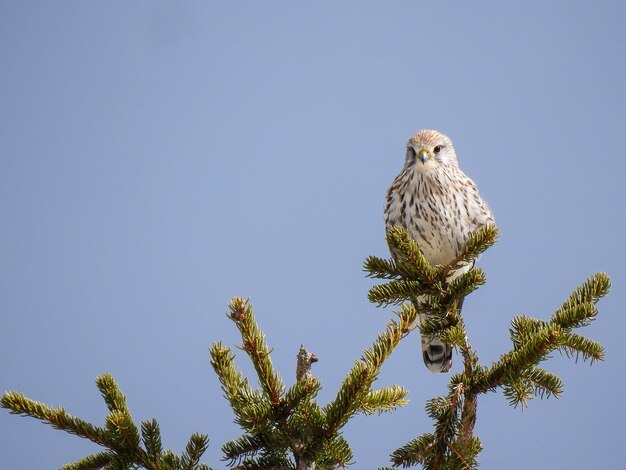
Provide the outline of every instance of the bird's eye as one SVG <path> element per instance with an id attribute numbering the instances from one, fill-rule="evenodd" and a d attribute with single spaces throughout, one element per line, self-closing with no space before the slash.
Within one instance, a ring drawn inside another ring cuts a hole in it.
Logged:
<path id="1" fill-rule="evenodd" d="M 442 150 L 443 146 L 442 145 L 438 145 L 434 147 L 433 152 L 436 154 L 440 152 Z"/>
<path id="2" fill-rule="evenodd" d="M 414 158 L 416 157 L 416 153 L 414 148 L 410 146 L 408 146 L 407 149 L 407 157 L 410 158 Z"/>

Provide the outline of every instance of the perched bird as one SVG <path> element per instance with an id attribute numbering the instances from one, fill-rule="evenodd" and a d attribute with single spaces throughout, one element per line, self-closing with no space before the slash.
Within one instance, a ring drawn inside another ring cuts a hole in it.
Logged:
<path id="1" fill-rule="evenodd" d="M 494 221 L 491 211 L 485 201 L 481 199 L 475 183 L 459 169 L 452 141 L 446 136 L 434 130 L 421 130 L 411 137 L 407 144 L 407 151 L 403 169 L 393 182 L 387 193 L 385 208 L 385 227 L 403 226 L 420 247 L 426 260 L 433 265 L 446 265 L 457 256 L 471 232 Z M 423 358 L 427 368 L 433 372 L 447 372 L 452 364 L 452 347 L 444 343 L 437 337 L 426 337 L 421 338 Z M 450 280 L 468 271 L 472 266 L 466 265 L 451 273 Z M 420 321 L 427 315 L 421 314 Z"/>

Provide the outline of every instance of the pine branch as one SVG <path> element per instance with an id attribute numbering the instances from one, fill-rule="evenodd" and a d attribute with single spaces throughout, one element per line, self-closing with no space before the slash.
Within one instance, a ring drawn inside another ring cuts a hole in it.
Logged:
<path id="1" fill-rule="evenodd" d="M 96 384 L 110 412 L 119 411 L 129 413 L 126 401 L 126 398 L 113 378 L 110 374 L 106 373 L 96 378 Z"/>
<path id="2" fill-rule="evenodd" d="M 112 461 L 115 457 L 115 453 L 106 451 L 90 455 L 70 464 L 63 465 L 59 470 L 94 470 L 104 468 L 110 465 Z"/>
<path id="3" fill-rule="evenodd" d="M 553 318 L 557 318 L 563 311 L 580 304 L 589 302 L 596 304 L 600 299 L 608 294 L 611 286 L 610 278 L 606 273 L 598 272 L 589 278 L 575 290 L 559 309 L 556 312 Z M 567 327 L 566 325 L 562 325 L 560 326 Z"/>
<path id="4" fill-rule="evenodd" d="M 349 419 L 361 410 L 361 402 L 369 387 L 373 380 L 371 367 L 361 361 L 357 361 L 344 380 L 335 399 L 323 409 L 326 418 L 327 434 L 332 436 L 336 435 Z"/>
<path id="5" fill-rule="evenodd" d="M 476 365 L 477 357 L 469 344 L 460 310 L 463 298 L 485 282 L 485 276 L 481 269 L 471 269 L 451 282 L 445 280 L 449 272 L 469 263 L 494 242 L 497 235 L 497 229 L 493 227 L 474 233 L 458 258 L 445 267 L 431 267 L 431 271 L 438 274 L 430 279 L 430 284 L 426 286 L 420 285 L 420 291 L 411 291 L 410 286 L 402 277 L 388 283 L 384 287 L 376 286 L 373 290 L 375 295 L 374 300 L 410 299 L 416 310 L 426 315 L 418 325 L 423 336 L 440 336 L 445 341 L 458 347 L 464 357 L 465 367 L 465 374 L 452 377 L 449 396 L 436 398 L 427 403 L 427 412 L 436 421 L 435 434 L 424 435 L 392 454 L 391 458 L 395 465 L 409 466 L 421 462 L 425 468 L 470 468 L 480 448 L 474 444 L 479 441 L 472 434 L 476 418 L 476 396 L 469 391 L 466 384 L 471 381 Z M 398 289 L 395 285 L 401 285 L 404 289 Z"/>
<path id="6" fill-rule="evenodd" d="M 371 387 L 379 372 L 382 365 L 402 338 L 416 327 L 417 313 L 412 305 L 403 305 L 396 321 L 391 321 L 346 377 L 335 399 L 322 409 L 313 401 L 320 387 L 319 382 L 310 373 L 310 365 L 318 359 L 302 348 L 298 354 L 296 383 L 285 392 L 282 383 L 277 387 L 278 375 L 273 371 L 263 336 L 254 319 L 250 304 L 236 297 L 230 304 L 231 310 L 230 318 L 234 321 L 241 332 L 245 350 L 255 365 L 263 390 L 262 395 L 248 386 L 248 382 L 235 367 L 233 354 L 219 342 L 211 348 L 212 364 L 220 379 L 225 394 L 237 416 L 237 422 L 249 433 L 224 445 L 223 450 L 227 459 L 243 468 L 262 468 L 263 462 L 269 465 L 269 456 L 286 458 L 288 451 L 293 454 L 298 469 L 327 468 L 347 465 L 352 457 L 352 452 L 340 433 L 347 421 L 357 413 L 367 413 L 389 411 L 405 403 L 406 390 L 401 387 L 395 386 L 373 391 Z M 277 401 L 271 403 L 267 397 L 272 390 Z"/>
<path id="7" fill-rule="evenodd" d="M 415 280 L 418 280 L 420 276 L 416 274 L 416 270 L 411 265 L 404 263 L 397 264 L 394 260 L 390 259 L 390 260 L 380 258 L 373 256 L 369 256 L 364 263 L 364 270 L 368 273 L 366 277 L 382 279 L 392 279 L 403 278 Z"/>
<path id="8" fill-rule="evenodd" d="M 381 306 L 385 306 L 390 304 L 394 304 L 398 305 L 410 299 L 414 299 L 421 295 L 428 294 L 430 289 L 419 281 L 400 279 L 402 280 L 393 280 L 385 284 L 378 285 L 371 288 L 368 294 L 368 300 Z"/>
<path id="9" fill-rule="evenodd" d="M 126 449 L 137 449 L 139 442 L 139 434 L 137 429 L 132 420 L 131 416 L 126 411 L 113 410 L 105 419 L 105 427 L 108 433 L 118 444 L 119 448 Z"/>
<path id="10" fill-rule="evenodd" d="M 483 270 L 479 268 L 473 268 L 450 282 L 448 286 L 448 295 L 453 299 L 457 300 L 458 303 L 465 297 L 473 292 L 481 286 L 485 284 L 486 280 L 486 276 Z"/>
<path id="11" fill-rule="evenodd" d="M 421 253 L 407 242 L 404 231 L 397 228 L 388 232 L 388 241 L 396 262 L 369 257 L 364 266 L 374 278 L 391 279 L 388 283 L 371 288 L 369 299 L 382 305 L 410 301 L 423 317 L 419 327 L 423 335 L 440 337 L 444 342 L 456 346 L 463 356 L 464 372 L 451 377 L 449 395 L 431 400 L 427 405 L 427 412 L 435 422 L 435 432 L 422 435 L 390 454 L 394 467 L 421 464 L 425 469 L 460 468 L 474 469 L 477 464 L 476 458 L 482 447 L 479 440 L 472 434 L 475 425 L 478 395 L 500 387 L 512 406 L 525 406 L 532 397 L 559 396 L 564 386 L 557 376 L 537 366 L 554 351 L 564 352 L 568 356 L 592 361 L 604 359 L 604 350 L 600 344 L 571 331 L 587 325 L 597 317 L 596 303 L 610 288 L 610 279 L 603 272 L 595 275 L 579 286 L 547 322 L 523 316 L 512 319 L 510 332 L 513 348 L 489 368 L 478 364 L 478 357 L 469 343 L 460 309 L 463 298 L 485 282 L 484 272 L 474 268 L 450 281 L 446 278 L 456 270 L 471 263 L 497 240 L 498 231 L 495 226 L 488 226 L 472 234 L 456 259 L 444 267 L 431 266 L 430 271 L 422 266 L 399 269 L 402 263 L 423 263 L 415 256 Z M 414 273 L 433 272 L 432 276 L 416 277 Z M 407 250 L 413 257 L 407 256 Z"/>
<path id="12" fill-rule="evenodd" d="M 149 421 L 143 421 L 141 425 L 142 440 L 148 457 L 153 460 L 157 460 L 163 451 L 162 446 L 160 430 L 157 420 L 153 419 Z"/>
<path id="13" fill-rule="evenodd" d="M 252 434 L 244 434 L 236 439 L 226 442 L 221 449 L 224 455 L 224 460 L 229 461 L 229 466 L 234 464 L 241 459 L 243 459 L 254 456 L 258 452 L 266 445 L 266 443 L 260 434 L 250 435 Z"/>
<path id="14" fill-rule="evenodd" d="M 4 393 L 0 399 L 0 406 L 9 409 L 12 414 L 16 414 L 33 417 L 49 424 L 53 427 L 90 440 L 106 447 L 113 448 L 117 447 L 117 442 L 112 439 L 104 429 L 95 426 L 69 414 L 61 407 L 55 409 L 42 403 L 30 399 L 18 392 L 9 391 Z"/>
<path id="15" fill-rule="evenodd" d="M 472 384 L 472 388 L 475 393 L 483 393 L 487 391 L 492 390 L 503 382 L 508 382 L 519 375 L 526 369 L 528 369 L 546 359 L 550 353 L 560 346 L 564 331 L 560 327 L 547 324 L 533 333 L 520 347 L 512 351 L 501 356 L 500 360 L 494 365 L 484 374 Z"/>
<path id="16" fill-rule="evenodd" d="M 413 305 L 405 305 L 401 305 L 401 310 L 396 313 L 398 320 L 392 320 L 388 323 L 384 332 L 378 335 L 371 348 L 365 350 L 361 360 L 370 365 L 375 369 L 376 375 L 384 361 L 388 358 L 402 339 L 414 329 L 417 318 L 417 312 Z"/>
<path id="17" fill-rule="evenodd" d="M 455 259 L 444 268 L 444 275 L 445 275 L 469 264 L 473 264 L 479 256 L 496 242 L 499 235 L 499 230 L 494 224 L 488 224 L 469 234 L 468 238 L 463 247 Z"/>
<path id="18" fill-rule="evenodd" d="M 107 469 L 118 470 L 125 470 L 133 468 L 133 459 L 131 455 L 127 453 L 117 453 L 108 465 Z"/>
<path id="19" fill-rule="evenodd" d="M 353 457 L 349 444 L 341 434 L 343 427 L 358 413 L 389 412 L 406 403 L 407 390 L 397 385 L 372 389 L 382 366 L 403 338 L 417 327 L 423 335 L 437 336 L 457 349 L 463 358 L 463 372 L 451 376 L 447 395 L 427 401 L 427 413 L 435 421 L 434 432 L 424 434 L 393 452 L 390 459 L 395 468 L 421 464 L 426 469 L 475 469 L 482 446 L 474 434 L 478 395 L 501 388 L 511 405 L 525 407 L 532 397 L 560 396 L 564 387 L 559 377 L 538 366 L 554 351 L 592 362 L 605 358 L 602 345 L 573 331 L 591 323 L 598 315 L 596 304 L 611 288 L 607 274 L 597 273 L 576 289 L 548 321 L 522 316 L 512 318 L 510 332 L 513 348 L 489 367 L 478 364 L 478 356 L 470 344 L 460 308 L 464 298 L 485 282 L 484 271 L 473 268 L 460 275 L 454 272 L 473 263 L 498 237 L 497 227 L 489 225 L 471 234 L 457 257 L 446 266 L 430 266 L 416 243 L 402 227 L 388 229 L 387 240 L 394 259 L 367 258 L 364 267 L 370 277 L 389 281 L 371 288 L 368 298 L 379 305 L 398 304 L 402 307 L 347 374 L 333 401 L 322 407 L 314 401 L 322 385 L 311 373 L 311 366 L 318 358 L 301 347 L 298 355 L 295 383 L 287 389 L 273 366 L 264 336 L 257 324 L 248 301 L 235 297 L 229 304 L 229 317 L 240 331 L 244 350 L 254 365 L 260 388 L 253 388 L 235 365 L 233 352 L 218 342 L 210 348 L 211 362 L 227 399 L 244 434 L 222 446 L 226 461 L 240 470 L 324 470 L 350 465 Z M 64 466 L 64 470 L 145 468 L 149 470 L 209 470 L 200 460 L 208 445 L 207 435 L 193 434 L 181 456 L 162 448 L 160 428 L 155 420 L 141 422 L 140 431 L 133 420 L 124 395 L 109 373 L 97 377 L 96 383 L 109 412 L 102 428 L 69 415 L 63 408 L 53 408 L 14 392 L 6 392 L 0 399 L 0 405 L 13 413 L 37 418 L 57 428 L 91 440 L 108 449 Z M 424 317 L 418 327 L 418 315 Z"/>
<path id="20" fill-rule="evenodd" d="M 405 228 L 397 226 L 387 230 L 387 241 L 391 251 L 397 261 L 396 264 L 403 271 L 409 274 L 407 278 L 418 280 L 425 284 L 431 284 L 439 277 L 436 269 L 432 267 L 424 257 L 420 247 L 408 234 Z"/>
<path id="21" fill-rule="evenodd" d="M 417 319 L 417 313 L 413 305 L 402 305 L 402 310 L 396 313 L 399 321 L 391 321 L 387 324 L 386 331 L 378 335 L 371 348 L 365 350 L 362 358 L 357 362 L 344 381 L 335 400 L 325 407 L 327 422 L 327 435 L 333 435 L 339 431 L 354 414 L 364 410 L 363 406 L 365 398 L 370 391 L 372 383 L 376 378 L 382 365 L 402 339 L 415 328 L 415 323 Z"/>
<path id="22" fill-rule="evenodd" d="M 479 269 L 471 269 L 450 282 L 446 281 L 450 272 L 471 263 L 481 253 L 494 242 L 497 236 L 497 229 L 493 226 L 479 230 L 471 235 L 468 244 L 459 256 L 446 266 L 431 266 L 425 259 L 419 247 L 409 236 L 405 228 L 397 227 L 388 230 L 387 236 L 389 245 L 395 259 L 387 260 L 369 256 L 366 260 L 364 266 L 370 277 L 389 279 L 389 282 L 372 287 L 368 294 L 368 299 L 379 306 L 394 304 L 398 305 L 404 302 L 413 302 L 420 313 L 432 315 L 445 315 L 455 304 L 460 305 L 464 297 L 485 283 L 485 273 Z M 442 325 L 435 333 L 439 334 L 446 327 Z"/>
<path id="23" fill-rule="evenodd" d="M 235 323 L 241 334 L 243 342 L 243 349 L 248 355 L 252 361 L 258 376 L 259 382 L 270 402 L 274 405 L 280 404 L 284 389 L 281 378 L 274 370 L 270 355 L 270 351 L 265 342 L 264 336 L 259 329 L 252 313 L 251 305 L 245 300 L 238 297 L 234 297 L 229 305 L 230 313 L 229 318 Z"/>
<path id="24" fill-rule="evenodd" d="M 469 384 L 473 382 L 477 373 L 483 369 L 478 364 L 478 356 L 470 344 L 465 328 L 464 322 L 458 309 L 454 313 L 458 318 L 458 322 L 454 330 L 463 330 L 464 335 L 457 331 L 455 339 L 462 354 L 464 366 L 464 373 L 458 376 L 453 376 L 450 381 L 450 388 L 456 391 L 463 396 L 460 423 L 457 442 L 464 449 L 468 449 L 464 457 L 469 461 L 474 461 L 478 452 L 480 451 L 480 446 L 477 447 L 473 444 L 478 440 L 473 436 L 473 431 L 477 418 L 477 394 L 473 393 Z"/>
<path id="25" fill-rule="evenodd" d="M 560 397 L 563 390 L 563 384 L 560 378 L 550 372 L 536 366 L 525 372 L 524 377 L 532 383 L 533 383 L 535 388 L 534 395 L 543 398 L 547 398 L 551 396 Z"/>
<path id="26" fill-rule="evenodd" d="M 439 331 L 442 331 L 439 335 L 442 341 L 448 344 L 461 348 L 464 344 L 466 340 L 466 333 L 464 328 L 462 325 L 456 324 L 456 325 L 449 327 L 444 330 L 440 329 L 443 327 L 438 326 Z M 431 327 L 431 334 L 436 333 L 437 329 Z M 428 334 L 427 332 L 424 334 Z"/>
<path id="27" fill-rule="evenodd" d="M 532 318 L 523 315 L 514 317 L 511 321 L 510 336 L 512 342 L 515 350 L 517 349 L 527 342 L 530 336 L 546 325 L 546 323 L 540 320 Z"/>
<path id="28" fill-rule="evenodd" d="M 425 468 L 429 468 L 429 463 L 431 463 L 434 458 L 434 447 L 436 444 L 435 436 L 432 434 L 426 433 L 401 447 L 393 452 L 390 457 L 391 462 L 396 466 L 401 466 L 405 468 L 418 464 L 422 464 Z"/>
<path id="29" fill-rule="evenodd" d="M 604 348 L 601 344 L 593 340 L 584 337 L 578 334 L 567 332 L 562 341 L 563 345 L 561 349 L 567 357 L 574 357 L 576 363 L 580 355 L 584 361 L 589 360 L 591 364 L 596 361 L 604 360 L 605 355 Z"/>
<path id="30" fill-rule="evenodd" d="M 595 318 L 597 314 L 597 309 L 594 303 L 589 302 L 585 302 L 575 305 L 573 305 L 564 309 L 557 310 L 551 319 L 551 323 L 558 325 L 565 329 L 570 329 L 588 326 Z"/>
<path id="31" fill-rule="evenodd" d="M 234 356 L 230 349 L 224 347 L 218 342 L 210 348 L 211 364 L 222 384 L 222 389 L 236 416 L 236 423 L 248 431 L 253 432 L 260 432 L 265 429 L 271 429 L 273 425 L 275 408 L 261 391 L 252 388 L 234 364 Z"/>
<path id="32" fill-rule="evenodd" d="M 543 328 L 548 328 L 550 324 L 557 325 L 558 328 L 564 328 L 560 325 L 564 325 L 567 327 L 556 349 L 564 353 L 568 357 L 575 357 L 577 361 L 580 354 L 585 361 L 589 359 L 592 363 L 595 361 L 604 359 L 604 348 L 599 343 L 567 330 L 587 325 L 582 321 L 586 316 L 585 312 L 591 304 L 586 303 L 576 306 L 567 311 L 573 316 L 566 314 L 561 314 L 557 318 L 547 322 L 523 316 L 515 317 L 512 321 L 512 326 L 510 331 L 514 349 L 518 349 Z M 567 319 L 563 318 L 567 315 Z"/>
<path id="33" fill-rule="evenodd" d="M 364 398 L 362 404 L 362 411 L 367 414 L 387 412 L 395 410 L 399 406 L 405 406 L 409 401 L 405 399 L 409 391 L 399 385 L 392 385 L 392 386 L 370 391 Z"/>
<path id="34" fill-rule="evenodd" d="M 597 315 L 596 302 L 608 293 L 610 286 L 610 279 L 605 273 L 596 273 L 575 290 L 559 309 L 554 313 L 548 322 L 530 318 L 525 316 L 516 317 L 512 320 L 510 332 L 514 350 L 502 356 L 496 364 L 474 384 L 474 391 L 481 393 L 493 389 L 503 383 L 506 384 L 505 394 L 515 406 L 520 402 L 524 407 L 524 401 L 533 395 L 536 390 L 530 391 L 535 386 L 520 379 L 548 356 L 554 350 L 562 351 L 569 357 L 573 356 L 577 359 L 580 355 L 585 360 L 595 361 L 604 359 L 604 349 L 599 343 L 572 332 L 572 329 L 588 325 Z M 549 396 L 562 389 L 562 385 L 552 376 L 544 392 L 539 391 L 539 396 Z"/>
<path id="35" fill-rule="evenodd" d="M 321 387 L 321 383 L 314 377 L 309 377 L 297 381 L 294 385 L 287 390 L 284 401 L 286 410 L 292 410 L 297 408 L 301 403 L 308 402 L 314 399 Z"/>
<path id="36" fill-rule="evenodd" d="M 589 278 L 578 287 L 574 291 L 570 296 L 556 312 L 552 316 L 549 323 L 554 324 L 559 326 L 567 331 L 589 325 L 589 323 L 595 319 L 597 312 L 596 303 L 609 292 L 611 283 L 607 274 L 599 272 Z"/>
<path id="37" fill-rule="evenodd" d="M 340 467 L 345 468 L 350 464 L 353 458 L 353 453 L 347 441 L 341 436 L 335 436 L 334 438 L 327 440 L 322 448 L 318 457 L 315 462 L 315 468 L 318 469 L 325 469 L 323 468 L 334 469 Z"/>
<path id="38" fill-rule="evenodd" d="M 315 408 L 310 406 L 320 387 L 319 382 L 310 373 L 311 364 L 317 361 L 317 357 L 301 347 L 297 363 L 297 382 L 285 392 L 281 379 L 273 369 L 270 357 L 270 351 L 252 313 L 252 309 L 248 302 L 238 298 L 233 298 L 229 306 L 231 311 L 229 318 L 234 321 L 242 336 L 243 348 L 254 364 L 261 387 L 261 391 L 252 389 L 234 365 L 234 355 L 219 343 L 214 344 L 210 351 L 212 359 L 211 363 L 219 377 L 226 397 L 229 401 L 237 418 L 236 422 L 248 433 L 233 441 L 226 443 L 222 449 L 228 459 L 233 463 L 239 462 L 242 468 L 281 467 L 288 459 L 287 455 L 291 450 L 299 468 L 308 468 L 308 457 L 303 454 L 306 449 L 306 439 L 310 440 L 318 437 L 311 435 L 311 430 L 316 429 L 320 434 L 323 429 L 323 416 L 319 418 L 320 424 L 305 431 L 303 425 L 315 412 Z"/>
<path id="39" fill-rule="evenodd" d="M 511 406 L 516 407 L 520 404 L 523 410 L 527 405 L 527 401 L 533 397 L 534 392 L 534 388 L 532 383 L 520 376 L 514 376 L 506 379 L 506 381 L 501 385 L 503 392 L 503 394 Z"/>
<path id="40" fill-rule="evenodd" d="M 210 470 L 206 465 L 198 463 L 209 442 L 206 436 L 194 433 L 181 460 L 170 451 L 162 452 L 159 428 L 155 420 L 143 422 L 141 426 L 142 440 L 146 450 L 140 446 L 139 431 L 133 421 L 127 406 L 125 397 L 110 374 L 103 374 L 97 378 L 96 383 L 110 412 L 105 419 L 105 427 L 98 427 L 70 415 L 61 407 L 55 409 L 42 403 L 32 400 L 17 392 L 5 392 L 0 399 L 0 406 L 9 409 L 11 413 L 33 417 L 49 424 L 53 427 L 90 440 L 109 450 L 90 455 L 62 467 L 63 470 L 114 469 L 145 468 L 149 470 Z"/>
<path id="41" fill-rule="evenodd" d="M 445 460 L 446 460 L 446 468 L 454 469 L 473 470 L 478 467 L 478 463 L 476 457 L 482 449 L 482 445 L 478 438 L 472 438 L 468 445 L 462 444 L 460 440 L 452 443 L 447 443 L 450 453 Z"/>
<path id="42" fill-rule="evenodd" d="M 437 397 L 428 401 L 426 405 L 426 409 L 427 413 L 432 419 L 437 421 L 437 424 L 435 436 L 439 442 L 444 442 L 452 438 L 458 424 L 458 417 L 457 410 L 460 399 L 459 394 L 451 394 L 444 397 Z"/>
<path id="43" fill-rule="evenodd" d="M 315 443 L 325 432 L 326 419 L 323 411 L 318 404 L 312 401 L 301 403 L 290 415 L 287 422 L 288 428 L 293 431 L 293 435 L 298 436 L 302 443 L 303 452 L 309 453 L 308 448 L 315 447 Z"/>
<path id="44" fill-rule="evenodd" d="M 193 469 L 204 470 L 209 468 L 205 465 L 200 463 L 200 459 L 202 455 L 208 447 L 208 437 L 205 435 L 193 433 L 184 451 L 181 456 L 181 470 L 195 470 Z"/>
<path id="45" fill-rule="evenodd" d="M 166 469 L 178 469 L 180 465 L 180 458 L 170 450 L 167 450 L 163 452 L 161 459 L 161 465 Z"/>

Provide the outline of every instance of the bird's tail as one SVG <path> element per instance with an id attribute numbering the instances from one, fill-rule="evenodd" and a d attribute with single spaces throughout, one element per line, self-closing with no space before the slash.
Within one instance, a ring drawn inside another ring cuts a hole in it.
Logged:
<path id="1" fill-rule="evenodd" d="M 421 346 L 423 359 L 426 366 L 432 373 L 445 373 L 449 371 L 452 365 L 452 346 L 443 342 L 438 336 L 433 336 L 421 335 Z M 420 319 L 424 319 L 427 315 L 420 315 Z"/>
<path id="2" fill-rule="evenodd" d="M 433 336 L 421 335 L 421 346 L 423 359 L 427 368 L 434 373 L 445 373 L 449 371 L 452 365 L 452 346 L 442 341 L 439 336 Z M 458 302 L 457 307 L 460 313 L 465 299 L 461 298 Z M 420 314 L 420 322 L 428 318 L 428 314 Z M 457 278 L 459 274 L 458 270 L 451 279 Z M 469 271 L 469 266 L 461 272 Z"/>
<path id="3" fill-rule="evenodd" d="M 448 372 L 452 364 L 452 346 L 443 342 L 437 337 L 431 337 L 422 336 L 421 341 L 421 345 L 424 363 L 431 372 L 438 373 L 443 373 Z"/>

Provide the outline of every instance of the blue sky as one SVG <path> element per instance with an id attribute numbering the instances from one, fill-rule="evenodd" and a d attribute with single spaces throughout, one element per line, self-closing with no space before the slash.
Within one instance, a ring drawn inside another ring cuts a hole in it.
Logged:
<path id="1" fill-rule="evenodd" d="M 222 469 L 220 445 L 240 434 L 209 363 L 208 347 L 218 339 L 235 348 L 239 335 L 224 315 L 230 296 L 249 297 L 273 352 L 273 361 L 288 385 L 294 381 L 295 356 L 301 343 L 320 356 L 313 373 L 325 384 L 318 401 L 331 401 L 348 369 L 391 317 L 391 309 L 377 309 L 365 299 L 372 281 L 363 277 L 362 262 L 370 254 L 386 256 L 382 210 L 385 191 L 403 164 L 405 141 L 420 128 L 436 128 L 453 138 L 462 170 L 472 177 L 493 209 L 502 240 L 480 259 L 489 281 L 463 306 L 470 338 L 484 364 L 509 350 L 508 328 L 511 317 L 522 313 L 546 319 L 577 285 L 596 271 L 608 271 L 613 281 L 612 293 L 600 303 L 600 319 L 581 332 L 605 344 L 607 360 L 592 367 L 556 356 L 545 365 L 564 379 L 562 399 L 534 400 L 526 410 L 513 409 L 497 394 L 480 397 L 477 432 L 486 448 L 479 457 L 484 469 L 587 468 L 621 468 L 626 462 L 622 454 L 625 341 L 625 219 L 624 192 L 626 132 L 626 7 L 623 2 L 445 2 L 150 2 L 19 2 L 0 3 L 0 390 L 15 390 L 99 424 L 107 412 L 94 384 L 95 376 L 110 371 L 122 386 L 137 421 L 154 417 L 160 422 L 165 446 L 179 453 L 192 432 L 206 432 L 212 441 L 203 461 Z M 426 399 L 445 393 L 448 376 L 430 374 L 421 362 L 417 335 L 406 339 L 383 368 L 378 385 L 401 384 L 410 389 L 410 404 L 392 414 L 357 418 L 345 428 L 359 469 L 385 465 L 390 452 L 433 426 L 423 410 Z M 3 411 L 0 415 L 0 469 L 55 468 L 99 449 L 93 444 Z M 236 349 L 240 369 L 254 374 L 245 355 Z"/>

